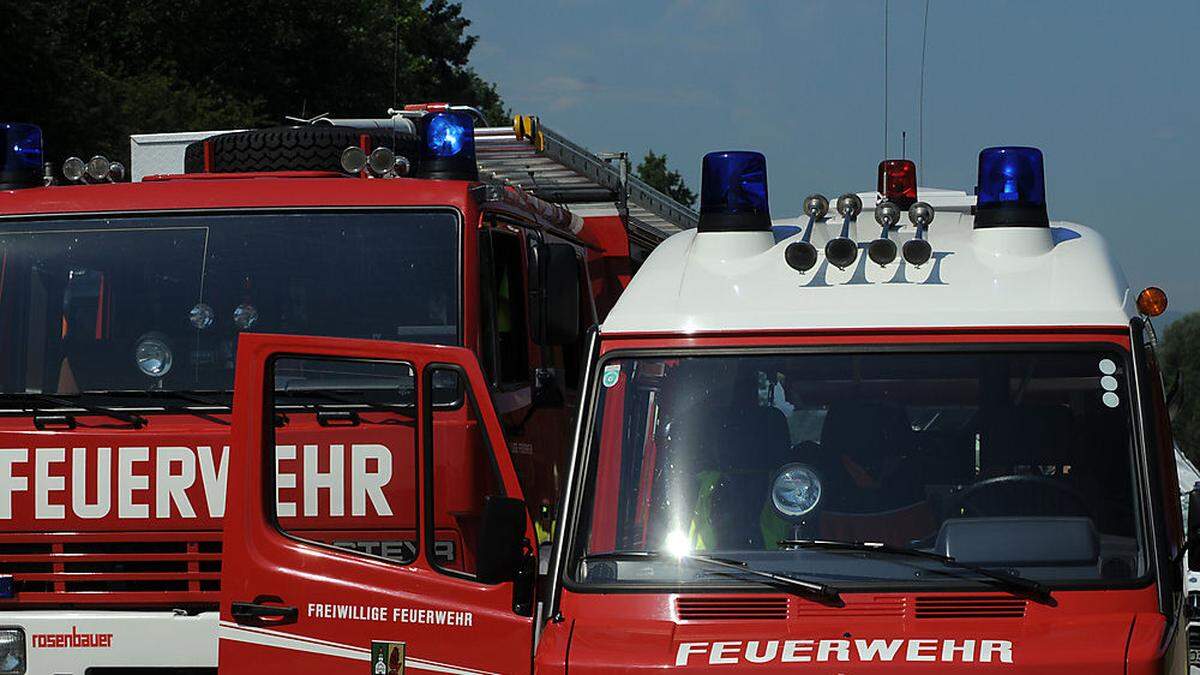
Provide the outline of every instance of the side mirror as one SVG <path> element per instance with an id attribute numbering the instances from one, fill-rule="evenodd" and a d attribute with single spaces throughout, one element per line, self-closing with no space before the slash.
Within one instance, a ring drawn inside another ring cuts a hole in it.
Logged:
<path id="1" fill-rule="evenodd" d="M 527 519 L 526 504 L 520 499 L 488 495 L 485 500 L 477 551 L 477 577 L 479 581 L 491 584 L 517 580 L 525 572 L 528 543 L 525 538 Z"/>
<path id="2" fill-rule="evenodd" d="M 1187 537 L 1189 544 L 1187 555 L 1187 566 L 1190 571 L 1200 571 L 1200 547 L 1194 545 L 1200 535 L 1200 488 L 1193 488 L 1188 494 Z"/>
<path id="3" fill-rule="evenodd" d="M 531 286 L 530 319 L 534 341 L 543 346 L 571 344 L 580 338 L 580 298 L 581 288 L 578 265 L 575 248 L 571 244 L 548 243 L 538 243 L 531 248 L 530 273 Z"/>

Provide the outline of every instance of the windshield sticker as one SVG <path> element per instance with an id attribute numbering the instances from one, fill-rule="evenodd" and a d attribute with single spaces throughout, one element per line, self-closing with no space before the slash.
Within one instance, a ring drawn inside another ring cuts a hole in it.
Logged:
<path id="1" fill-rule="evenodd" d="M 1100 384 L 1104 392 L 1102 395 L 1102 401 L 1108 408 L 1115 408 L 1119 406 L 1120 402 L 1120 397 L 1116 392 L 1119 386 L 1119 381 L 1113 375 L 1116 371 L 1116 363 L 1107 357 L 1099 361 L 1098 367 L 1103 376 L 1100 379 Z"/>
<path id="2" fill-rule="evenodd" d="M 406 643 L 400 642 L 371 641 L 371 667 L 370 674 L 375 675 L 403 675 L 405 671 L 405 661 Z"/>
<path id="3" fill-rule="evenodd" d="M 610 388 L 618 383 L 621 367 L 619 364 L 611 364 L 605 366 L 602 378 L 603 387 Z"/>

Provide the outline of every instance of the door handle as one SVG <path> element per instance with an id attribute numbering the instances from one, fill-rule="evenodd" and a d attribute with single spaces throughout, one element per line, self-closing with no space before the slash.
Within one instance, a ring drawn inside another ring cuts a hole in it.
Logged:
<path id="1" fill-rule="evenodd" d="M 294 623 L 298 617 L 298 608 L 290 606 L 269 605 L 246 602 L 232 602 L 230 612 L 235 621 L 239 623 L 260 623 L 265 619 L 273 619 L 272 623 Z"/>

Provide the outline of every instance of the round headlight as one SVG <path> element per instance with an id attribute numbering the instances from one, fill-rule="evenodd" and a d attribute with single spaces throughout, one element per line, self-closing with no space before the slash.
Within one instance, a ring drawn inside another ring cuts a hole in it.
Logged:
<path id="1" fill-rule="evenodd" d="M 101 155 L 96 155 L 86 164 L 86 174 L 92 181 L 99 182 L 107 179 L 111 169 L 111 162 L 105 157 Z"/>
<path id="2" fill-rule="evenodd" d="M 215 313 L 211 306 L 205 303 L 201 302 L 194 305 L 189 312 L 189 321 L 195 328 L 203 330 L 212 326 L 215 320 Z"/>
<path id="3" fill-rule="evenodd" d="M 240 330 L 245 330 L 250 328 L 257 322 L 259 315 L 257 310 L 252 304 L 244 303 L 235 308 L 233 315 L 233 321 L 236 327 Z"/>
<path id="4" fill-rule="evenodd" d="M 356 174 L 363 170 L 367 164 L 367 155 L 363 149 L 357 146 L 348 146 L 342 153 L 340 159 L 340 163 L 344 172 L 351 174 Z"/>
<path id="5" fill-rule="evenodd" d="M 156 336 L 148 336 L 139 341 L 135 350 L 135 360 L 140 371 L 148 376 L 158 378 L 165 376 L 173 366 L 173 355 L 165 340 Z"/>
<path id="6" fill-rule="evenodd" d="M 388 175 L 394 169 L 396 162 L 396 155 L 390 148 L 382 147 L 378 147 L 373 150 L 368 157 L 367 165 L 371 174 L 377 177 L 383 177 Z"/>
<path id="7" fill-rule="evenodd" d="M 83 179 L 86 171 L 86 164 L 83 159 L 76 157 L 70 157 L 63 162 L 62 172 L 64 176 L 68 181 L 77 182 Z"/>
<path id="8" fill-rule="evenodd" d="M 772 484 L 771 498 L 774 509 L 784 518 L 793 519 L 803 518 L 814 511 L 822 498 L 822 484 L 816 472 L 807 465 L 796 463 L 784 465 L 777 473 Z"/>

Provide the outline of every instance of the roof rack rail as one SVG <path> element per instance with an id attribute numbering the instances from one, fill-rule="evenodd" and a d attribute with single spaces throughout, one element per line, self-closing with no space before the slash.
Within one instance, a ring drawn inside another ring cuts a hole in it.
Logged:
<path id="1" fill-rule="evenodd" d="M 654 243 L 683 229 L 695 228 L 699 219 L 697 212 L 630 174 L 627 153 L 594 153 L 561 134 L 541 125 L 538 117 L 518 115 L 511 127 L 479 127 L 475 128 L 476 156 L 481 180 L 520 188 L 548 202 L 571 205 L 576 213 L 583 204 L 612 209 L 614 204 L 627 223 L 632 237 Z M 148 175 L 183 172 L 183 155 L 189 143 L 228 131 L 142 134 L 131 136 L 132 178 L 136 182 Z M 347 119 L 325 116 L 312 120 L 315 125 L 338 125 L 368 128 L 388 128 L 402 122 L 405 129 L 413 131 L 412 118 L 433 110 L 463 110 L 482 120 L 483 114 L 470 107 L 428 102 L 391 110 L 386 118 Z"/>
<path id="2" fill-rule="evenodd" d="M 516 116 L 513 127 L 485 127 L 476 129 L 476 152 L 481 178 L 519 187 L 547 201 L 563 204 L 616 203 L 632 227 L 646 229 L 658 237 L 668 236 L 676 231 L 697 227 L 698 212 L 666 195 L 629 173 L 626 153 L 595 154 L 560 134 L 541 125 L 536 117 Z"/>

